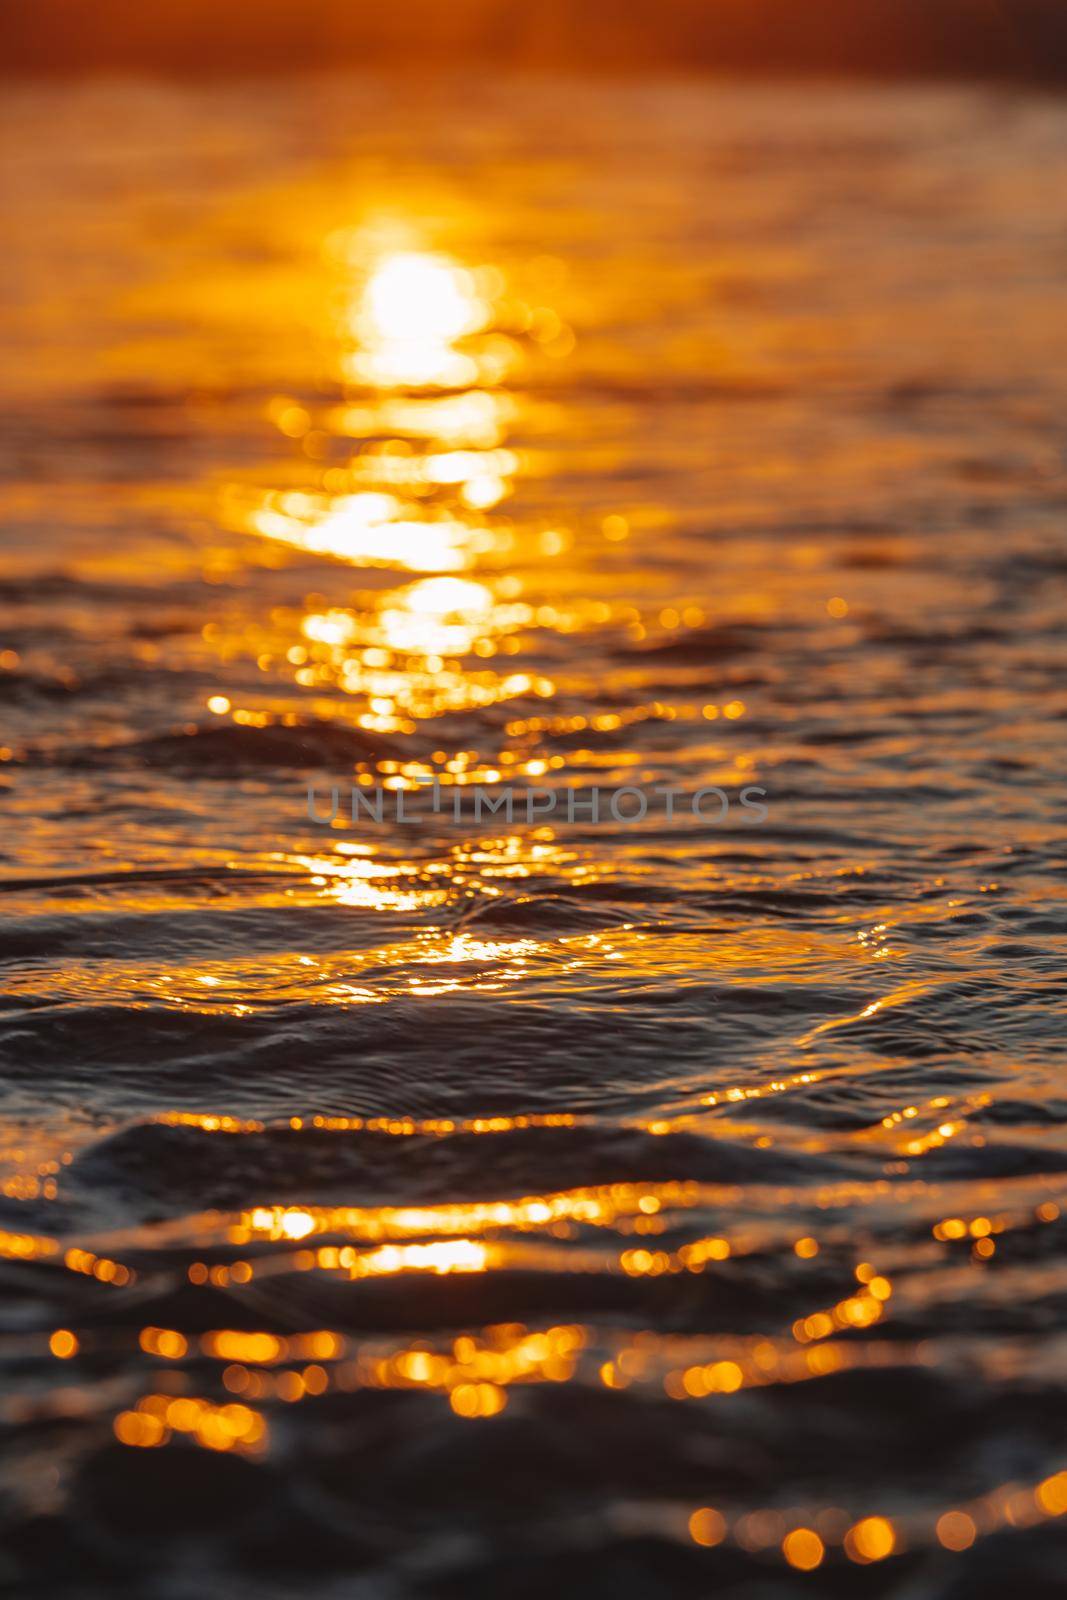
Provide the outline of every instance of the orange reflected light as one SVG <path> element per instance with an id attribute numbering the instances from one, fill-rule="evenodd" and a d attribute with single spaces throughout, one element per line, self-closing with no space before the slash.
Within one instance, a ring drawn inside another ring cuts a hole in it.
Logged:
<path id="1" fill-rule="evenodd" d="M 356 321 L 356 331 L 374 342 L 419 343 L 430 341 L 450 342 L 483 328 L 488 320 L 488 309 L 479 294 L 473 275 L 441 256 L 420 252 L 401 252 L 386 257 L 371 276 L 365 288 Z"/>
<path id="2" fill-rule="evenodd" d="M 802 1571 L 812 1571 L 821 1564 L 824 1554 L 823 1541 L 815 1531 L 809 1528 L 803 1527 L 792 1530 L 786 1535 L 782 1544 L 783 1554 L 790 1565 Z"/>
<path id="3" fill-rule="evenodd" d="M 439 577 L 422 580 L 397 595 L 397 604 L 382 610 L 377 620 L 385 643 L 394 649 L 412 653 L 445 655 L 469 653 L 478 637 L 486 631 L 492 609 L 492 593 L 483 584 L 457 578 Z"/>
<path id="4" fill-rule="evenodd" d="M 475 532 L 456 520 L 418 521 L 405 517 L 403 503 L 391 494 L 368 492 L 338 497 L 329 502 L 311 494 L 289 493 L 272 496 L 249 516 L 251 530 L 273 540 L 311 552 L 360 565 L 400 566 L 414 571 L 459 570 L 468 563 L 467 549 Z"/>
<path id="5" fill-rule="evenodd" d="M 423 252 L 398 252 L 385 256 L 370 274 L 351 318 L 351 328 L 362 346 L 346 363 L 349 376 L 378 387 L 424 387 L 461 388 L 470 386 L 486 375 L 484 362 L 456 348 L 457 342 L 487 327 L 492 311 L 475 275 L 442 255 Z"/>

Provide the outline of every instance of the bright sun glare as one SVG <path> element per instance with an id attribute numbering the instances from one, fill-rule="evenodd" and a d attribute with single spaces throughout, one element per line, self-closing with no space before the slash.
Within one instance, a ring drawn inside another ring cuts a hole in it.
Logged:
<path id="1" fill-rule="evenodd" d="M 439 256 L 420 252 L 396 253 L 384 259 L 372 273 L 364 289 L 358 316 L 359 332 L 371 343 L 401 344 L 450 343 L 485 326 L 489 312 L 470 273 Z"/>
<path id="2" fill-rule="evenodd" d="M 506 339 L 465 340 L 492 327 L 502 277 L 493 268 L 468 269 L 442 252 L 392 250 L 345 235 L 330 246 L 330 255 L 354 283 L 339 332 L 343 345 L 340 361 L 344 375 L 370 392 L 344 415 L 373 434 L 394 429 L 423 441 L 426 448 L 357 451 L 342 474 L 342 485 L 325 493 L 286 491 L 270 495 L 246 518 L 253 529 L 267 538 L 363 566 L 400 566 L 415 572 L 456 572 L 468 566 L 474 554 L 493 545 L 491 532 L 470 524 L 467 514 L 487 511 L 508 495 L 520 461 L 515 453 L 501 448 L 503 405 L 478 386 L 500 381 L 509 358 L 500 351 Z"/>
<path id="3" fill-rule="evenodd" d="M 479 366 L 472 356 L 455 348 L 458 341 L 487 327 L 493 311 L 474 274 L 444 256 L 425 252 L 396 252 L 382 257 L 371 272 L 354 307 L 351 326 L 361 348 L 351 358 L 351 375 L 375 386 L 467 387 L 479 379 Z"/>

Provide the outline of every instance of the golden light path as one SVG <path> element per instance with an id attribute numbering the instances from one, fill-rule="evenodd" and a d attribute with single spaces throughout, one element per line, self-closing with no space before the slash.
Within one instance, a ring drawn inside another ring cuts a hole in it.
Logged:
<path id="1" fill-rule="evenodd" d="M 517 401 L 504 382 L 523 357 L 523 344 L 548 348 L 572 336 L 553 312 L 517 300 L 497 267 L 468 268 L 443 253 L 418 247 L 410 227 L 392 224 L 343 230 L 327 239 L 324 254 L 337 283 L 341 307 L 331 328 L 337 380 L 347 395 L 346 403 L 320 406 L 279 394 L 267 412 L 278 432 L 313 457 L 298 486 L 263 488 L 231 483 L 222 492 L 220 512 L 223 524 L 288 548 L 364 570 L 426 575 L 393 588 L 369 587 L 351 605 L 295 614 L 287 632 L 272 628 L 253 650 L 263 672 L 288 674 L 299 689 L 351 697 L 358 706 L 352 724 L 374 734 L 411 733 L 430 718 L 510 701 L 551 700 L 557 688 L 547 673 L 508 670 L 506 659 L 532 628 L 567 629 L 608 621 L 610 606 L 577 598 L 569 612 L 525 602 L 514 564 L 518 536 L 509 519 L 496 513 L 525 469 L 523 455 L 505 444 Z M 242 725 L 265 727 L 279 719 L 275 705 L 234 704 L 230 696 L 210 696 L 207 709 Z M 570 536 L 550 527 L 535 536 L 539 556 L 561 553 Z M 399 786 L 409 786 L 421 773 L 387 774 Z M 500 771 L 469 773 L 470 781 L 499 781 Z M 327 716 L 343 722 L 348 714 L 332 700 Z M 313 469 L 325 451 L 331 464 Z M 524 767 L 508 752 L 516 775 Z"/>
<path id="2" fill-rule="evenodd" d="M 268 494 L 259 506 L 242 513 L 239 497 L 230 503 L 251 530 L 270 539 L 354 564 L 442 572 L 460 570 L 500 545 L 500 535 L 464 516 L 494 507 L 510 493 L 510 481 L 520 467 L 518 456 L 500 446 L 507 406 L 493 392 L 517 358 L 514 344 L 501 334 L 474 339 L 491 324 L 503 283 L 496 270 L 471 271 L 442 255 L 406 249 L 379 255 L 338 328 L 341 375 L 347 383 L 368 388 L 374 397 L 325 418 L 327 429 L 373 435 L 379 441 L 362 449 L 344 468 L 330 469 L 338 491 L 329 494 L 289 491 Z M 292 437 L 306 435 L 313 421 L 306 409 L 281 399 L 274 402 L 271 414 L 280 430 Z M 343 265 L 354 271 L 371 244 L 357 236 L 345 248 L 332 247 Z M 424 496 L 440 489 L 453 490 L 457 501 L 449 510 L 428 510 Z M 421 435 L 429 448 L 415 452 L 407 435 Z"/>

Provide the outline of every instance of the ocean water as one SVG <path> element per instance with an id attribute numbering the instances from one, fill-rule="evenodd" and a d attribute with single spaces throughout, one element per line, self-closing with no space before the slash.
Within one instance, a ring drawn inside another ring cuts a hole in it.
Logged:
<path id="1" fill-rule="evenodd" d="M 1026 90 L 512 80 L 405 85 L 345 76 L 207 85 L 100 81 L 13 89 L 0 114 L 5 199 L 1 633 L 0 1230 L 3 1580 L 15 1595 L 493 1600 L 521 1596 L 1060 1595 L 1067 1548 L 1067 1308 L 1063 834 L 1067 106 Z M 655 797 L 639 821 L 566 806 L 596 788 Z M 381 822 L 346 810 L 352 787 L 388 793 Z M 478 788 L 515 806 L 474 817 Z"/>

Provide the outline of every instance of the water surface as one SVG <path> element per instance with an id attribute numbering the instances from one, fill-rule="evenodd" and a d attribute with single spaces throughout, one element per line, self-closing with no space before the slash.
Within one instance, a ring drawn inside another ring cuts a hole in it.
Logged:
<path id="1" fill-rule="evenodd" d="M 2 1192 L 5 1570 L 21 1593 L 266 1596 L 726 1595 L 1054 1593 L 1067 1505 L 1063 1061 L 1064 429 L 1067 338 L 1061 300 L 1067 109 L 1026 92 L 519 81 L 405 89 L 345 76 L 200 88 L 119 83 L 19 89 L 4 105 L 3 650 Z M 307 786 L 414 788 L 437 776 L 444 796 L 481 786 L 765 789 L 767 821 L 566 816 L 310 822 Z"/>

